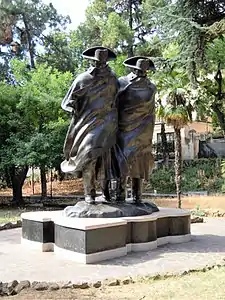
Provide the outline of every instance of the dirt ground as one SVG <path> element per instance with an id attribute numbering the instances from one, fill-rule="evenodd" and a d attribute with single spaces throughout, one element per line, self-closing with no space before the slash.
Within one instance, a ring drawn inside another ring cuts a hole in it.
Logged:
<path id="1" fill-rule="evenodd" d="M 182 197 L 182 207 L 188 209 L 195 209 L 198 207 L 201 209 L 208 209 L 225 211 L 225 195 L 223 196 L 198 196 Z M 81 178 L 80 180 L 66 180 L 61 182 L 57 181 L 52 181 L 52 196 L 63 195 L 83 194 L 83 186 Z M 152 199 L 157 205 L 166 207 L 177 208 L 177 200 L 174 198 L 169 199 L 167 198 L 160 199 L 156 198 Z M 29 183 L 25 183 L 23 190 L 23 195 L 28 196 L 33 195 L 33 186 Z M 6 196 L 11 195 L 12 190 L 8 189 L 0 189 L 0 195 L 4 195 Z M 40 195 L 40 183 L 35 183 L 34 188 L 34 195 Z M 48 195 L 51 190 L 51 185 L 48 181 Z"/>
<path id="2" fill-rule="evenodd" d="M 82 193 L 83 191 L 83 186 L 82 179 L 77 179 L 79 180 L 66 180 L 61 182 L 59 181 L 53 181 L 52 183 L 52 187 L 50 182 L 47 183 L 47 187 L 48 195 L 50 195 L 52 189 L 52 195 L 58 195 L 73 194 Z M 23 195 L 25 196 L 36 195 L 40 195 L 41 191 L 41 186 L 39 182 L 35 182 L 34 187 L 34 191 L 32 184 L 29 182 L 25 182 L 24 186 L 23 187 Z M 0 195 L 4 195 L 8 196 L 8 195 L 12 196 L 12 190 L 10 189 L 1 189 L 0 191 Z"/>
<path id="3" fill-rule="evenodd" d="M 52 292 L 48 291 L 38 292 L 31 290 L 23 291 L 18 295 L 10 297 L 2 297 L 2 300 L 31 300 L 41 299 L 45 300 L 60 299 L 68 300 L 66 299 L 93 300 L 153 300 L 164 300 L 168 299 L 179 300 L 186 300 L 193 299 L 198 300 L 225 299 L 225 268 L 214 269 L 205 273 L 194 273 L 177 278 L 176 277 L 154 281 L 150 280 L 143 282 L 137 282 L 133 284 L 117 286 L 115 287 L 102 287 L 98 289 L 94 288 L 83 290 L 74 289 L 60 290 Z"/>
<path id="4" fill-rule="evenodd" d="M 205 209 L 216 210 L 225 211 L 225 195 L 223 196 L 196 196 L 182 197 L 182 208 L 187 209 L 194 209 L 198 208 L 201 209 Z M 158 198 L 154 199 L 154 201 L 158 206 L 176 208 L 177 206 L 177 199 L 175 198 L 171 198 L 157 199 Z"/>

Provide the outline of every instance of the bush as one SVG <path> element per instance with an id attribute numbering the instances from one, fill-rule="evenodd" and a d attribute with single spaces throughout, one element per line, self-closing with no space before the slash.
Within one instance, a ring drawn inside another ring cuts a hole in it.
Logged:
<path id="1" fill-rule="evenodd" d="M 169 167 L 162 167 L 158 169 L 153 171 L 154 172 L 150 175 L 149 184 L 146 188 L 147 189 L 152 191 L 152 193 L 155 189 L 157 192 L 158 193 L 162 193 L 166 194 L 169 193 L 173 193 L 176 191 L 176 187 L 174 179 L 175 174 L 174 169 L 175 168 Z"/>
<path id="2" fill-rule="evenodd" d="M 182 177 L 181 184 L 182 192 L 199 191 L 207 190 L 209 192 L 218 193 L 225 192 L 225 163 L 221 163 L 221 159 L 198 159 L 200 160 L 186 161 L 183 162 L 182 171 Z M 175 174 L 173 164 L 169 167 L 162 167 L 153 171 L 153 172 L 150 176 L 148 185 L 146 188 L 152 192 L 155 190 L 159 193 L 176 193 L 176 188 L 175 184 L 174 179 Z"/>

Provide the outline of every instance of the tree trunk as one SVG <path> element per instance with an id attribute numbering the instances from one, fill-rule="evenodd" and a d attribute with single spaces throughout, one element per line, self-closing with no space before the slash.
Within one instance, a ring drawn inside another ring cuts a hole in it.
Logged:
<path id="1" fill-rule="evenodd" d="M 10 169 L 10 173 L 12 185 L 13 193 L 12 203 L 16 204 L 18 206 L 24 206 L 24 202 L 22 194 L 22 189 L 28 170 L 28 166 L 24 166 L 19 168 L 14 167 L 16 166 L 11 166 Z"/>
<path id="2" fill-rule="evenodd" d="M 30 57 L 31 68 L 33 69 L 35 68 L 35 64 L 34 55 L 35 57 L 34 50 L 34 44 L 32 40 L 32 35 L 31 37 L 30 31 L 27 20 L 25 14 L 23 14 L 23 21 L 25 29 L 27 36 L 28 46 L 28 50 Z"/>
<path id="3" fill-rule="evenodd" d="M 214 111 L 216 114 L 221 128 L 223 132 L 224 137 L 225 135 L 225 115 L 223 109 L 224 95 L 222 91 L 223 78 L 221 70 L 221 64 L 219 61 L 217 72 L 215 76 L 215 79 L 218 85 L 217 97 L 217 101 L 212 104 L 211 107 Z"/>
<path id="4" fill-rule="evenodd" d="M 174 128 L 175 134 L 175 178 L 176 188 L 178 203 L 178 208 L 181 208 L 181 168 L 182 164 L 181 153 L 182 150 L 181 145 L 181 132 L 179 128 Z"/>
<path id="5" fill-rule="evenodd" d="M 132 0 L 129 0 L 128 3 L 129 20 L 129 26 L 132 31 L 133 29 L 133 4 Z M 134 56 L 133 49 L 133 42 L 132 40 L 130 44 L 129 42 L 128 49 L 128 57 L 132 57 Z"/>
<path id="6" fill-rule="evenodd" d="M 56 168 L 57 174 L 58 172 L 58 177 L 60 182 L 64 180 L 65 176 L 65 172 L 64 174 L 61 170 L 61 168 L 59 164 Z"/>
<path id="7" fill-rule="evenodd" d="M 50 196 L 52 200 L 52 196 L 53 192 L 52 194 L 53 186 L 52 188 L 53 176 L 52 170 L 51 168 L 50 182 Z"/>
<path id="8" fill-rule="evenodd" d="M 6 182 L 6 184 L 8 188 L 12 188 L 12 183 L 10 173 L 8 168 L 5 168 L 4 171 L 4 178 Z"/>
<path id="9" fill-rule="evenodd" d="M 161 137 L 162 151 L 163 159 L 163 163 L 166 167 L 168 164 L 169 158 L 169 154 L 167 140 L 165 129 L 165 123 L 163 122 L 161 122 Z"/>
<path id="10" fill-rule="evenodd" d="M 217 103 L 213 103 L 211 107 L 216 114 L 217 116 L 217 118 L 219 122 L 219 124 L 223 132 L 224 137 L 225 135 L 225 115 L 221 108 L 220 107 Z"/>
<path id="11" fill-rule="evenodd" d="M 47 182 L 46 173 L 46 169 L 44 165 L 43 164 L 40 168 L 41 184 L 41 198 L 42 200 L 47 198 Z"/>
<path id="12" fill-rule="evenodd" d="M 34 185 L 35 187 L 34 173 L 34 168 L 32 168 L 32 188 L 33 196 L 35 194 L 35 190 Z"/>

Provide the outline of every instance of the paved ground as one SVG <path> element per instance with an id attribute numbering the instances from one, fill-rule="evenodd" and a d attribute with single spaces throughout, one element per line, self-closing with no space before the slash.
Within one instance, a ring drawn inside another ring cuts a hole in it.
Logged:
<path id="1" fill-rule="evenodd" d="M 148 275 L 157 273 L 176 272 L 203 267 L 206 265 L 218 262 L 225 258 L 225 219 L 212 219 L 208 218 L 204 224 L 192 224 L 192 230 L 193 238 L 191 242 L 182 244 L 167 245 L 150 252 L 132 253 L 125 257 L 108 261 L 94 265 L 81 265 L 58 257 L 53 253 L 41 253 L 34 250 L 27 249 L 20 244 L 21 229 L 15 229 L 0 232 L 0 281 L 7 282 L 15 279 L 19 280 L 42 281 L 62 281 L 71 280 L 72 282 L 85 281 L 93 281 L 107 278 L 143 275 Z"/>

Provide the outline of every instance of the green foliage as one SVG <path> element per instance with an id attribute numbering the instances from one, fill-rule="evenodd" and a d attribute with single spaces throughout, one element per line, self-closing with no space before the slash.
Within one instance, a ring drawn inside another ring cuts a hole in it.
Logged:
<path id="1" fill-rule="evenodd" d="M 157 190 L 157 193 L 162 193 L 164 194 L 169 193 L 173 193 L 176 191 L 176 187 L 174 179 L 175 173 L 174 168 L 170 168 L 165 167 L 154 170 L 150 176 L 149 180 L 149 184 L 147 188 L 151 191 Z"/>
<path id="2" fill-rule="evenodd" d="M 221 36 L 221 37 L 214 40 L 213 39 L 213 43 L 208 43 L 206 50 L 206 56 L 208 61 L 212 63 L 213 63 L 214 66 L 213 66 L 215 69 L 215 64 L 218 64 L 219 62 L 222 64 L 222 68 L 224 68 L 225 66 L 224 48 L 225 44 L 224 35 Z M 209 68 L 213 70 L 212 66 L 209 65 Z"/>
<path id="3" fill-rule="evenodd" d="M 8 18 L 13 17 L 10 29 L 11 38 L 4 43 L 8 47 L 8 51 L 0 52 L 3 63 L 3 65 L 6 65 L 8 58 L 14 56 L 21 59 L 29 57 L 29 64 L 33 69 L 35 65 L 35 58 L 37 55 L 37 48 L 41 45 L 46 45 L 45 39 L 48 39 L 48 35 L 52 36 L 52 32 L 59 32 L 65 29 L 66 24 L 70 21 L 69 17 L 65 17 L 57 13 L 57 11 L 52 4 L 46 4 L 41 0 L 25 0 L 13 1 L 0 1 L 0 12 L 3 12 Z M 2 28 L 4 28 L 5 20 L 0 17 L 0 33 Z M 12 40 L 17 43 L 16 48 L 10 47 L 10 44 Z"/>
<path id="4" fill-rule="evenodd" d="M 116 13 L 117 12 L 114 12 L 110 13 L 106 22 L 105 26 L 104 26 L 102 35 L 103 45 L 106 46 L 113 48 L 117 48 L 119 46 L 124 46 L 124 44 L 125 40 L 128 44 L 132 44 L 133 37 L 134 33 L 133 32 L 125 20 Z"/>
<path id="5" fill-rule="evenodd" d="M 68 33 L 60 32 L 54 32 L 45 37 L 44 44 L 43 44 L 45 49 L 43 54 L 38 56 L 37 62 L 42 63 L 46 63 L 50 66 L 62 72 L 66 72 L 69 71 L 73 73 L 81 72 L 82 67 L 83 63 L 81 54 L 84 50 L 84 46 L 81 38 L 80 40 L 78 31 L 72 31 Z"/>
<path id="6" fill-rule="evenodd" d="M 224 192 L 224 176 L 225 172 L 224 168 L 225 164 L 224 163 L 220 166 L 221 161 L 218 159 L 200 159 L 198 160 L 189 161 L 183 163 L 182 170 L 181 186 L 182 192 L 199 191 L 208 191 L 213 193 L 217 193 Z M 169 167 L 165 167 L 154 170 L 149 179 L 149 189 L 152 191 L 157 190 L 158 193 L 175 193 L 176 189 L 174 181 L 174 170 L 173 166 Z"/>
<path id="7" fill-rule="evenodd" d="M 125 1 L 115 0 L 111 1 L 99 0 L 95 0 L 91 2 L 86 11 L 86 21 L 78 27 L 79 35 L 85 46 L 86 47 L 94 46 L 100 44 L 111 47 L 120 53 L 132 55 L 137 45 L 137 47 L 146 43 L 145 37 L 151 32 L 151 28 L 144 26 L 142 18 L 143 12 L 142 5 L 142 1 L 138 0 Z"/>
<path id="8" fill-rule="evenodd" d="M 197 204 L 196 209 L 191 212 L 193 216 L 194 215 L 200 217 L 204 217 L 206 215 L 205 211 L 201 209 L 200 205 L 198 205 Z"/>
<path id="9" fill-rule="evenodd" d="M 1 132 L 0 137 L 1 141 L 0 148 L 0 168 L 4 169 L 10 165 L 22 166 L 27 164 L 39 167 L 42 163 L 48 166 L 53 166 L 62 154 L 63 141 L 68 123 L 67 118 L 60 106 L 62 100 L 71 82 L 72 78 L 71 73 L 62 73 L 44 65 L 38 65 L 36 69 L 26 73 L 26 63 L 15 60 L 12 63 L 12 68 L 17 84 L 12 86 L 2 82 L 0 86 L 1 91 L 0 96 L 0 101 L 2 108 L 0 112 Z"/>
<path id="10" fill-rule="evenodd" d="M 127 74 L 125 66 L 124 67 L 123 62 L 126 58 L 127 57 L 123 55 L 119 55 L 115 61 L 111 61 L 109 62 L 109 66 L 110 66 L 117 76 L 118 77 L 125 76 Z"/>
<path id="11" fill-rule="evenodd" d="M 174 62 L 173 64 L 169 63 L 166 68 L 161 68 L 158 73 L 153 76 L 155 82 L 158 88 L 158 93 L 159 103 L 157 111 L 157 116 L 168 124 L 180 129 L 189 122 L 190 122 L 192 118 L 191 115 L 193 110 L 191 90 L 188 81 L 187 73 L 185 73 L 184 69 L 180 68 Z M 171 52 L 171 55 L 176 53 L 176 45 L 171 49 L 175 49 L 174 52 Z M 165 104 L 162 104 L 162 99 L 164 99 Z M 165 55 L 169 55 L 166 52 Z"/>
<path id="12" fill-rule="evenodd" d="M 165 108 L 165 111 L 163 115 L 164 120 L 166 121 L 168 125 L 172 125 L 176 128 L 181 128 L 189 122 L 190 120 L 186 107 L 183 105 L 179 105 L 175 106 L 175 107 L 171 105 L 167 105 Z"/>

